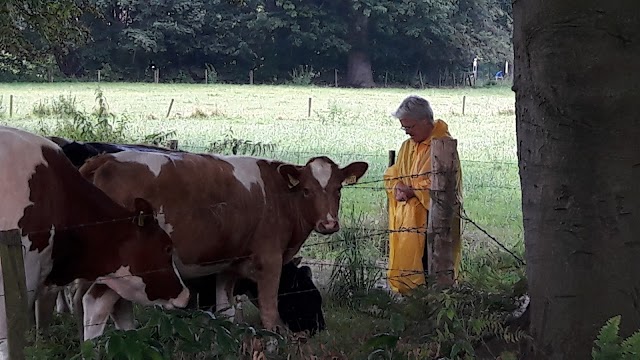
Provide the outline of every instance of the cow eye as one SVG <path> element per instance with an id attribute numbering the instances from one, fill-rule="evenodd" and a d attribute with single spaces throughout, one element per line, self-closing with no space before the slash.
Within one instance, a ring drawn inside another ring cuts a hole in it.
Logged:
<path id="1" fill-rule="evenodd" d="M 303 194 L 305 197 L 309 197 L 311 194 L 310 190 L 308 188 L 304 188 L 303 190 Z"/>
<path id="2" fill-rule="evenodd" d="M 171 254 L 173 249 L 172 246 L 168 245 L 165 247 L 165 251 L 167 254 Z"/>

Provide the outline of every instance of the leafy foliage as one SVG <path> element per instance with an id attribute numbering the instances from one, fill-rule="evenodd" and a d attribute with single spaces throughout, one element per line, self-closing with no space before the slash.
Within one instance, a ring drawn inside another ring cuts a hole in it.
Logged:
<path id="1" fill-rule="evenodd" d="M 231 356 L 237 357 L 242 354 L 245 340 L 252 338 L 262 339 L 273 338 L 282 342 L 282 337 L 272 332 L 257 329 L 247 325 L 239 325 L 223 319 L 218 319 L 210 313 L 199 311 L 188 312 L 184 311 L 164 312 L 146 308 L 148 320 L 142 327 L 130 331 L 109 330 L 101 337 L 93 340 L 84 342 L 81 347 L 81 353 L 71 359 L 173 359 L 176 354 L 189 355 L 204 353 L 215 358 L 227 358 Z"/>
<path id="2" fill-rule="evenodd" d="M 371 240 L 371 236 L 372 230 L 367 228 L 362 216 L 356 217 L 352 215 L 349 226 L 336 234 L 333 240 L 340 244 L 340 250 L 337 254 L 330 278 L 329 283 L 329 293 L 343 305 L 358 306 L 358 299 L 366 295 L 369 291 L 382 276 L 382 270 L 377 265 L 375 260 L 377 257 L 370 256 L 363 251 L 367 248 L 362 244 Z"/>
<path id="3" fill-rule="evenodd" d="M 242 139 L 235 137 L 234 132 L 230 130 L 224 135 L 222 140 L 212 142 L 207 149 L 207 152 L 223 154 L 228 155 L 228 154 L 239 155 L 252 155 L 250 156 L 265 155 L 272 152 L 276 149 L 276 144 L 271 144 Z"/>
<path id="4" fill-rule="evenodd" d="M 129 129 L 130 121 L 125 117 L 119 117 L 109 111 L 107 100 L 101 89 L 96 89 L 96 106 L 91 114 L 78 109 L 75 98 L 62 96 L 57 99 L 53 99 L 50 104 L 46 102 L 41 102 L 35 105 L 32 114 L 41 117 L 58 117 L 57 123 L 52 128 L 41 122 L 39 133 L 48 136 L 56 136 L 81 141 L 95 141 L 119 143 L 134 143 L 138 142 L 157 145 L 166 141 L 169 137 L 174 135 L 176 131 L 165 131 L 146 135 L 141 138 L 131 137 Z"/>
<path id="5" fill-rule="evenodd" d="M 449 73 L 468 71 L 474 56 L 493 67 L 512 59 L 511 38 L 511 4 L 505 0 L 463 0 L 456 2 L 445 0 L 375 0 L 371 1 L 353 0 L 246 0 L 242 1 L 222 0 L 160 0 L 151 2 L 140 0 L 84 0 L 92 10 L 83 14 L 75 0 L 59 1 L 55 7 L 40 0 L 30 0 L 34 7 L 28 14 L 15 4 L 17 0 L 9 0 L 3 6 L 16 19 L 0 26 L 11 30 L 10 34 L 33 28 L 31 46 L 13 41 L 6 51 L 22 60 L 30 59 L 22 49 L 38 50 L 53 57 L 61 72 L 68 76 L 95 76 L 95 70 L 103 69 L 104 79 L 153 80 L 152 67 L 160 69 L 162 81 L 191 81 L 204 82 L 204 69 L 208 69 L 209 82 L 221 81 L 246 83 L 249 70 L 254 70 L 255 82 L 304 84 L 314 82 L 333 83 L 334 69 L 338 69 L 344 85 L 345 74 L 351 73 L 351 53 L 358 52 L 371 59 L 374 73 L 381 74 L 387 72 L 392 82 L 415 83 L 419 72 L 427 83 L 437 83 L 445 70 Z M 306 66 L 315 70 L 292 75 L 291 71 Z M 1 64 L 10 62 L 0 56 L 0 72 L 5 72 Z M 87 44 L 87 30 L 92 36 Z"/>
<path id="6" fill-rule="evenodd" d="M 592 350 L 592 359 L 597 360 L 614 360 L 637 359 L 640 355 L 640 330 L 623 340 L 619 335 L 619 331 L 621 316 L 617 315 L 609 319 L 601 329 L 596 340 L 594 342 L 594 347 Z"/>

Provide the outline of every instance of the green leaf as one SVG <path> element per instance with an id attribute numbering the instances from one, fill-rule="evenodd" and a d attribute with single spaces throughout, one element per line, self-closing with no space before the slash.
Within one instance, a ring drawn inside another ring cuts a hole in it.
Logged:
<path id="1" fill-rule="evenodd" d="M 450 308 L 446 310 L 446 315 L 449 320 L 453 320 L 453 319 L 455 315 L 455 310 L 452 308 Z"/>
<path id="2" fill-rule="evenodd" d="M 171 321 L 169 317 L 165 315 L 160 318 L 158 329 L 160 337 L 166 339 L 170 338 L 173 334 L 173 327 L 171 323 Z"/>
<path id="3" fill-rule="evenodd" d="M 623 341 L 622 346 L 624 353 L 630 355 L 636 355 L 636 357 L 640 357 L 640 330 L 638 331 L 637 331 L 625 340 Z"/>
<path id="4" fill-rule="evenodd" d="M 375 349 L 390 349 L 395 348 L 399 340 L 399 336 L 386 333 L 381 333 L 383 334 L 378 334 L 366 342 L 365 347 Z"/>
<path id="5" fill-rule="evenodd" d="M 117 358 L 125 354 L 125 344 L 123 338 L 118 334 L 112 333 L 108 340 L 107 339 L 106 350 L 107 356 L 111 358 Z"/>
<path id="6" fill-rule="evenodd" d="M 174 323 L 174 327 L 176 331 L 183 339 L 187 340 L 194 339 L 194 335 L 187 323 L 184 320 L 180 319 L 175 319 Z"/>
<path id="7" fill-rule="evenodd" d="M 88 341 L 84 341 L 81 345 L 81 350 L 82 358 L 87 360 L 91 360 L 95 358 L 96 354 L 94 350 L 94 345 L 92 341 L 90 340 L 86 340 Z"/>
<path id="8" fill-rule="evenodd" d="M 393 313 L 390 320 L 391 322 L 391 328 L 395 333 L 399 333 L 404 331 L 405 329 L 405 321 L 403 316 L 399 314 L 395 313 Z"/>

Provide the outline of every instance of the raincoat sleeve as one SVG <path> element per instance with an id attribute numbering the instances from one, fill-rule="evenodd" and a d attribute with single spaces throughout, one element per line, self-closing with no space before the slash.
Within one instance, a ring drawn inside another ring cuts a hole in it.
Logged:
<path id="1" fill-rule="evenodd" d="M 384 181 L 385 185 L 385 189 L 389 198 L 395 200 L 394 191 L 396 185 L 402 180 L 397 178 L 400 177 L 400 167 L 399 163 L 403 157 L 406 151 L 406 142 L 404 142 L 400 149 L 397 157 L 398 159 L 395 164 L 387 168 L 383 176 Z"/>

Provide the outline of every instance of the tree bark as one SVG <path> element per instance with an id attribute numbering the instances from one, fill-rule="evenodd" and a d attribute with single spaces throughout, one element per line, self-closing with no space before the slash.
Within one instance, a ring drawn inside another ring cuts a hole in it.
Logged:
<path id="1" fill-rule="evenodd" d="M 354 19 L 353 23 L 350 27 L 350 32 L 349 36 L 351 47 L 348 55 L 347 74 L 347 85 L 359 88 L 371 88 L 376 86 L 373 78 L 371 61 L 369 54 L 368 26 L 369 18 L 361 13 L 356 13 L 352 15 Z"/>
<path id="2" fill-rule="evenodd" d="M 527 359 L 590 359 L 594 340 L 605 321 L 618 314 L 622 315 L 621 335 L 626 337 L 640 327 L 640 145 L 640 118 L 636 107 L 640 99 L 640 73 L 636 66 L 640 53 L 640 2 L 633 0 L 602 1 L 598 0 L 568 1 L 520 0 L 514 2 L 514 27 L 516 114 L 518 150 L 528 278 L 531 301 L 531 329 L 538 352 L 529 349 Z"/>

